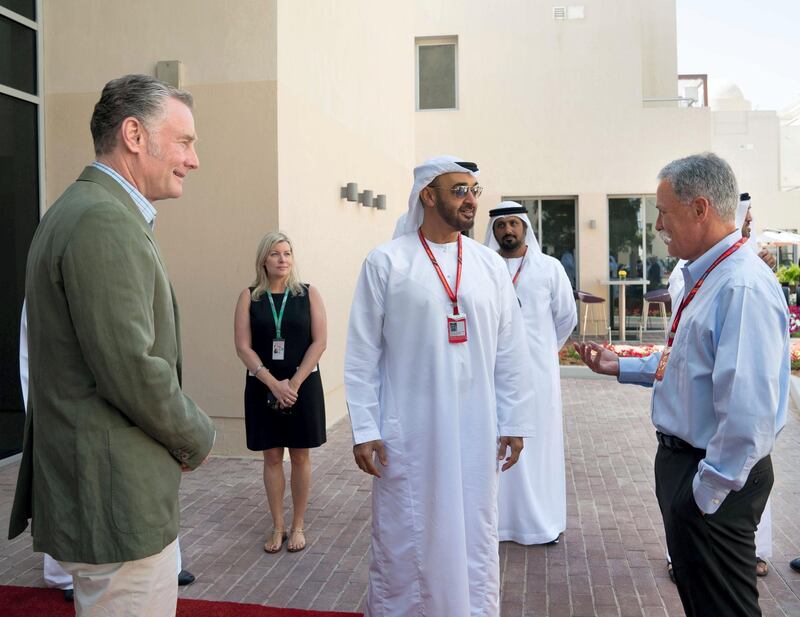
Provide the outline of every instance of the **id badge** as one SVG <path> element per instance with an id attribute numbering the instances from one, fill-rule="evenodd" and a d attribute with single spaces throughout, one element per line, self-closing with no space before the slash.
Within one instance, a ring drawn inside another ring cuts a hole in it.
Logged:
<path id="1" fill-rule="evenodd" d="M 671 347 L 667 346 L 663 349 L 655 374 L 655 379 L 662 382 L 669 357 L 671 351 Z"/>
<path id="2" fill-rule="evenodd" d="M 285 354 L 285 339 L 275 339 L 272 343 L 272 360 L 284 360 Z"/>
<path id="3" fill-rule="evenodd" d="M 455 314 L 447 317 L 448 333 L 448 339 L 450 343 L 462 343 L 467 341 L 466 318 L 464 314 Z"/>

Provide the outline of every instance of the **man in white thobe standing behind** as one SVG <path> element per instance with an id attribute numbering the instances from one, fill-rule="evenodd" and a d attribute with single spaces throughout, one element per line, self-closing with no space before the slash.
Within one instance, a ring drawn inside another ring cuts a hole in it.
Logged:
<path id="1" fill-rule="evenodd" d="M 484 243 L 503 257 L 516 292 L 524 319 L 528 348 L 533 366 L 531 379 L 535 380 L 536 401 L 527 411 L 536 421 L 536 437 L 528 441 L 517 466 L 501 476 L 499 487 L 499 539 L 527 545 L 556 542 L 566 526 L 566 492 L 562 410 L 558 353 L 577 323 L 577 312 L 570 280 L 561 262 L 542 253 L 524 207 L 518 203 L 509 201 L 501 203 L 489 213 L 490 219 Z"/>
<path id="2" fill-rule="evenodd" d="M 395 240 L 369 252 L 360 274 L 351 311 L 345 366 L 346 395 L 354 437 L 354 455 L 359 468 L 373 475 L 372 557 L 365 617 L 444 616 L 498 617 L 499 613 L 499 569 L 497 523 L 497 484 L 500 465 L 505 471 L 517 461 L 524 437 L 534 434 L 529 412 L 534 396 L 521 312 L 503 260 L 494 252 L 461 234 L 473 226 L 479 192 L 475 165 L 454 157 L 437 157 L 416 167 L 407 217 Z"/>

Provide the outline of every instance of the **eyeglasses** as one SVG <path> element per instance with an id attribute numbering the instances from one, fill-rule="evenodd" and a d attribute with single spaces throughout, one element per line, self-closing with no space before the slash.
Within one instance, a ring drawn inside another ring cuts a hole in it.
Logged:
<path id="1" fill-rule="evenodd" d="M 476 184 L 476 185 L 470 187 L 466 185 L 458 185 L 450 188 L 440 187 L 429 184 L 428 188 L 443 190 L 448 190 L 456 196 L 457 198 L 462 199 L 466 197 L 469 192 L 476 198 L 480 197 L 483 190 L 482 186 Z"/>

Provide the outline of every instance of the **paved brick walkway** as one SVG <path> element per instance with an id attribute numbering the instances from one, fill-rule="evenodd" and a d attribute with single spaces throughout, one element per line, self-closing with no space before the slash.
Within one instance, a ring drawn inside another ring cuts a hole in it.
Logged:
<path id="1" fill-rule="evenodd" d="M 656 445 L 648 414 L 649 390 L 607 381 L 564 379 L 568 493 L 568 530 L 559 545 L 526 547 L 504 542 L 501 547 L 503 616 L 683 616 L 676 589 L 666 576 L 663 533 L 652 485 L 652 460 Z M 198 471 L 185 476 L 182 489 L 182 541 L 184 564 L 199 577 L 196 583 L 180 591 L 183 597 L 252 602 L 276 606 L 349 611 L 362 609 L 367 579 L 369 536 L 369 478 L 355 468 L 351 458 L 349 425 L 343 420 L 329 432 L 329 442 L 313 455 L 315 483 L 307 518 L 309 548 L 298 554 L 266 555 L 261 548 L 270 523 L 267 516 L 259 460 L 214 459 Z M 800 465 L 795 464 L 800 448 L 800 415 L 794 410 L 775 451 L 776 484 L 773 493 L 774 554 L 769 576 L 760 581 L 761 605 L 766 617 L 800 616 L 800 575 L 788 569 L 788 560 L 800 555 Z M 41 556 L 32 554 L 29 534 L 10 542 L 0 539 L 0 584 L 42 585 Z M 17 464 L 0 467 L 0 527 L 5 537 Z"/>

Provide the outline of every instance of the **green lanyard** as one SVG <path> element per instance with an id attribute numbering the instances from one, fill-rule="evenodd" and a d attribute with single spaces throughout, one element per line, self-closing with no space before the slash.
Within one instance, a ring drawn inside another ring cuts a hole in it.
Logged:
<path id="1" fill-rule="evenodd" d="M 284 312 L 289 291 L 288 286 L 284 293 L 280 311 L 280 314 L 277 314 L 276 309 L 271 292 L 267 294 L 270 304 L 276 328 L 276 339 L 281 340 L 281 325 Z"/>

